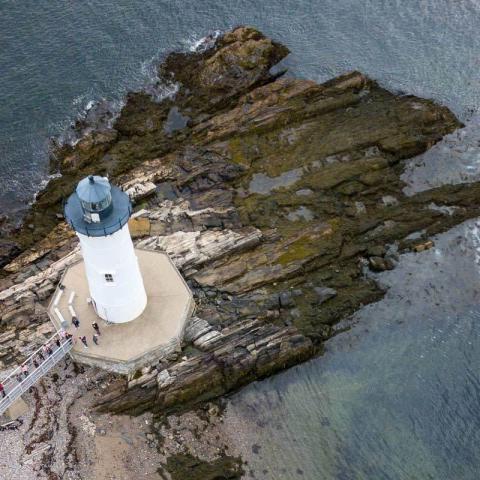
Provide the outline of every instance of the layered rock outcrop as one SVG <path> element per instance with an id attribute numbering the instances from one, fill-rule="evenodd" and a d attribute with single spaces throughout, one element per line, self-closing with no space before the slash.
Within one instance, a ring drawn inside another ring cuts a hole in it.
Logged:
<path id="1" fill-rule="evenodd" d="M 138 201 L 132 229 L 141 247 L 168 251 L 194 291 L 198 308 L 189 330 L 184 348 L 128 379 L 120 379 L 98 404 L 101 409 L 134 412 L 150 409 L 166 412 L 211 398 L 304 360 L 321 351 L 322 342 L 334 333 L 333 326 L 360 306 L 379 299 L 384 293 L 367 271 L 394 268 L 399 253 L 424 243 L 433 235 L 479 213 L 480 184 L 445 186 L 406 197 L 401 177 L 404 159 L 421 153 L 461 125 L 448 109 L 414 96 L 396 96 L 356 71 L 319 85 L 312 81 L 284 78 L 270 71 L 289 51 L 252 28 L 243 27 L 223 35 L 207 49 L 194 53 L 171 54 L 159 68 L 163 81 L 175 86 L 175 95 L 160 100 L 146 93 L 131 93 L 115 122 L 103 122 L 100 131 L 79 124 L 80 140 L 75 146 L 57 147 L 54 158 L 63 175 L 49 183 L 26 221 L 34 226 L 4 240 L 24 252 L 17 257 L 5 256 L 0 328 L 0 335 L 16 336 L 25 325 L 19 319 L 42 307 L 76 241 L 63 223 L 57 224 L 61 197 L 68 194 L 77 180 L 91 171 L 108 174 Z M 47 321 L 42 310 L 38 322 Z M 179 114 L 183 121 L 172 125 Z M 11 357 L 0 357 L 7 364 Z"/>

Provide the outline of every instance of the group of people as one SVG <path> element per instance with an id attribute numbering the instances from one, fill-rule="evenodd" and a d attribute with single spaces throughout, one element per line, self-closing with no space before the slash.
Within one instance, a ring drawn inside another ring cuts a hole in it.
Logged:
<path id="1" fill-rule="evenodd" d="M 30 358 L 30 361 L 22 365 L 19 371 L 15 376 L 16 379 L 19 384 L 30 374 L 30 366 L 35 370 L 52 354 L 56 348 L 60 348 L 64 340 L 71 340 L 75 342 L 77 339 L 71 334 L 62 329 L 59 331 L 59 335 L 55 337 L 55 339 L 45 344 L 35 355 Z M 92 336 L 92 340 L 95 345 L 99 345 L 99 337 L 101 334 L 100 329 L 96 321 L 91 324 L 94 331 Z M 0 395 L 4 398 L 7 396 L 6 387 L 3 383 L 0 383 Z M 82 335 L 77 338 L 81 341 L 85 348 L 88 348 L 88 343 L 86 335 Z M 80 325 L 80 322 L 77 317 L 72 317 L 72 323 L 74 327 L 78 329 Z"/>
<path id="2" fill-rule="evenodd" d="M 99 345 L 99 336 L 101 335 L 99 327 L 97 323 L 98 322 L 93 322 L 92 325 L 94 332 L 92 336 L 92 340 L 95 345 Z M 84 335 L 77 337 L 81 341 L 85 348 L 88 348 L 88 344 L 87 337 Z M 73 326 L 77 329 L 80 327 L 80 322 L 78 318 L 74 316 L 73 318 L 72 316 L 72 322 Z"/>
<path id="3" fill-rule="evenodd" d="M 19 385 L 24 379 L 28 377 L 32 368 L 32 372 L 37 369 L 47 358 L 53 354 L 56 348 L 60 348 L 64 340 L 69 340 L 74 337 L 63 329 L 59 331 L 59 335 L 49 342 L 42 346 L 29 360 L 21 366 L 15 377 Z M 0 393 L 3 399 L 7 396 L 6 387 L 3 383 L 0 383 Z"/>

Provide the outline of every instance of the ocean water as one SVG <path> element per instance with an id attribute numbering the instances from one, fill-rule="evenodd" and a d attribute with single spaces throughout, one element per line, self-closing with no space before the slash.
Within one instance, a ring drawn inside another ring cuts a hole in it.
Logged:
<path id="1" fill-rule="evenodd" d="M 348 70 L 360 69 L 390 88 L 433 98 L 448 105 L 463 119 L 469 118 L 480 102 L 480 71 L 479 46 L 480 8 L 476 0 L 379 1 L 331 0 L 255 0 L 219 1 L 205 0 L 194 2 L 183 0 L 86 0 L 79 2 L 68 0 L 50 0 L 46 3 L 35 0 L 0 0 L 0 209 L 4 214 L 22 211 L 48 178 L 48 138 L 65 132 L 73 120 L 95 101 L 106 99 L 119 108 L 125 92 L 130 89 L 139 89 L 153 79 L 156 62 L 173 49 L 189 49 L 206 34 L 244 24 L 254 25 L 289 46 L 292 52 L 286 63 L 292 74 L 321 81 Z"/>
<path id="2" fill-rule="evenodd" d="M 378 275 L 379 280 L 389 288 L 385 298 L 358 311 L 352 318 L 354 325 L 348 332 L 338 335 L 326 343 L 326 353 L 321 357 L 245 388 L 229 400 L 224 422 L 233 445 L 243 445 L 239 451 L 248 461 L 248 468 L 256 479 L 366 480 L 477 480 L 480 476 L 480 320 L 480 220 L 471 220 L 436 238 L 434 248 L 420 255 L 412 253 L 404 255 L 395 270 Z"/>
<path id="3" fill-rule="evenodd" d="M 348 70 L 359 69 L 392 90 L 432 98 L 450 107 L 467 125 L 426 154 L 410 162 L 406 169 L 407 193 L 443 183 L 478 180 L 480 176 L 480 2 L 476 0 L 307 0 L 221 1 L 149 0 L 48 0 L 0 0 L 0 212 L 19 213 L 48 178 L 48 137 L 65 133 L 72 121 L 96 101 L 105 99 L 119 108 L 126 90 L 147 86 L 155 74 L 155 64 L 171 49 L 190 49 L 206 34 L 248 23 L 288 45 L 292 52 L 286 61 L 292 75 L 323 81 Z M 438 238 L 435 248 L 420 255 L 405 255 L 396 270 L 380 276 L 391 288 L 385 299 L 358 312 L 354 319 L 357 326 L 327 342 L 325 356 L 251 386 L 232 397 L 226 413 L 233 426 L 241 419 L 242 435 L 260 447 L 248 460 L 256 478 L 275 479 L 303 478 L 308 480 L 413 479 L 480 479 L 479 448 L 480 399 L 479 292 L 479 237 L 476 222 L 471 221 Z"/>

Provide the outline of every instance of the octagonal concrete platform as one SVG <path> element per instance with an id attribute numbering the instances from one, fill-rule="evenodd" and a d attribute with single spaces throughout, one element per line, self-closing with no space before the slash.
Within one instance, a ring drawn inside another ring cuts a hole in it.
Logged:
<path id="1" fill-rule="evenodd" d="M 147 305 L 143 313 L 133 321 L 122 324 L 108 324 L 97 315 L 92 305 L 88 301 L 90 296 L 82 259 L 67 268 L 50 302 L 48 313 L 57 330 L 63 328 L 75 337 L 86 335 L 88 343 L 88 350 L 78 339 L 70 353 L 75 361 L 118 373 L 129 374 L 179 349 L 185 326 L 193 312 L 194 304 L 192 292 L 166 253 L 135 249 L 147 294 Z M 101 333 L 98 346 L 93 343 L 92 338 L 94 332 L 91 325 L 94 321 L 98 323 Z M 81 323 L 77 330 L 71 323 L 72 313 L 70 305 Z M 71 306 L 69 303 L 73 292 L 75 292 Z"/>

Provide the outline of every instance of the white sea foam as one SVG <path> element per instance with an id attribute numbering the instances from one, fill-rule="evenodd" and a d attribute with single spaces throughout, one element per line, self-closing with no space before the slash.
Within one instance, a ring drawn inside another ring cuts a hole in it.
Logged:
<path id="1" fill-rule="evenodd" d="M 169 98 L 174 98 L 179 90 L 179 83 L 158 77 L 158 67 L 162 54 L 160 52 L 141 62 L 137 80 L 117 93 L 121 98 L 109 100 L 101 97 L 96 99 L 95 92 L 91 89 L 74 97 L 72 101 L 73 111 L 72 116 L 49 126 L 50 132 L 60 132 L 56 137 L 56 142 L 61 145 L 66 144 L 73 146 L 77 145 L 80 140 L 98 128 L 112 128 L 126 102 L 126 92 L 138 89 L 150 95 L 157 103 Z M 221 34 L 221 30 L 217 30 L 206 36 L 187 39 L 184 43 L 186 52 L 203 52 L 214 46 L 216 41 Z M 40 192 L 45 189 L 51 180 L 61 177 L 60 172 L 49 175 L 40 174 L 31 179 L 31 184 L 35 185 L 34 192 L 28 205 L 32 205 L 36 200 Z M 75 124 L 80 121 L 85 122 L 85 126 L 79 130 L 75 129 Z"/>
<path id="2" fill-rule="evenodd" d="M 57 178 L 59 178 L 63 175 L 59 172 L 56 172 L 56 173 L 48 175 L 42 179 L 41 180 L 38 185 L 37 190 L 35 191 L 31 200 L 28 204 L 30 206 L 35 203 L 39 193 L 45 189 L 50 181 Z"/>
<path id="3" fill-rule="evenodd" d="M 84 104 L 84 106 L 78 110 L 72 119 L 67 119 L 60 123 L 54 125 L 54 130 L 61 132 L 56 138 L 57 143 L 61 145 L 66 144 L 74 146 L 83 138 L 98 128 L 107 129 L 112 128 L 114 123 L 125 104 L 125 97 L 109 100 L 105 98 L 92 99 L 91 97 L 87 100 L 86 94 L 76 97 L 73 101 L 74 105 Z M 85 123 L 85 126 L 79 130 L 75 129 L 75 124 L 80 121 Z"/>
<path id="4" fill-rule="evenodd" d="M 215 30 L 214 32 L 206 36 L 204 36 L 199 39 L 191 38 L 187 40 L 187 47 L 190 52 L 202 52 L 208 50 L 214 46 L 216 41 L 223 32 L 219 30 Z"/>
<path id="5" fill-rule="evenodd" d="M 72 102 L 74 106 L 75 105 L 79 105 L 82 104 L 85 99 L 85 94 L 83 94 L 75 97 Z"/>
<path id="6" fill-rule="evenodd" d="M 141 62 L 140 71 L 143 84 L 145 81 L 153 83 L 158 79 L 158 66 L 160 59 L 160 55 L 157 53 L 151 57 Z"/>

